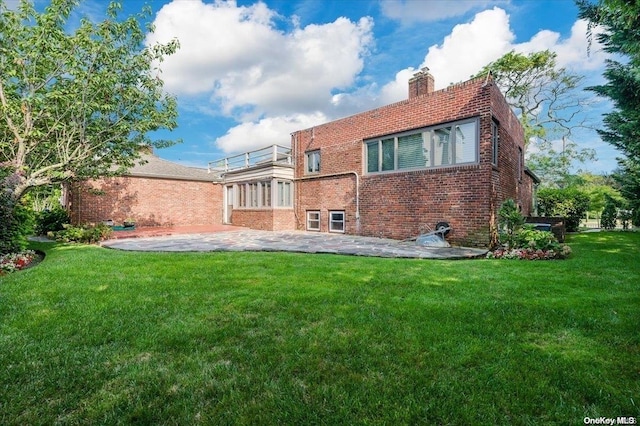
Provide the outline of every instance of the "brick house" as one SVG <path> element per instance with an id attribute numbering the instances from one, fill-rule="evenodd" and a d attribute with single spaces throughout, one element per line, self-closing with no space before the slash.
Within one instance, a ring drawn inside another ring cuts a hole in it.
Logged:
<path id="1" fill-rule="evenodd" d="M 98 223 L 109 220 L 119 224 L 130 218 L 139 226 L 169 226 L 204 225 L 222 222 L 222 195 L 218 178 L 212 175 L 205 169 L 187 167 L 161 159 L 149 152 L 141 156 L 145 164 L 137 164 L 124 176 L 99 179 L 74 183 L 66 187 L 65 201 L 72 223 Z"/>
<path id="2" fill-rule="evenodd" d="M 488 78 L 475 79 L 435 91 L 433 77 L 423 69 L 409 81 L 409 96 L 406 100 L 293 133 L 291 143 L 295 167 L 296 191 L 295 195 L 296 229 L 302 229 L 404 239 L 434 229 L 439 222 L 447 222 L 452 229 L 447 238 L 456 245 L 487 246 L 491 244 L 496 212 L 504 199 L 512 198 L 517 201 L 524 215 L 531 215 L 535 176 L 524 168 L 524 132 L 518 120 L 495 84 Z"/>
<path id="3" fill-rule="evenodd" d="M 423 69 L 409 81 L 409 96 L 406 100 L 292 133 L 290 148 L 275 146 L 209 163 L 209 170 L 193 169 L 148 156 L 146 165 L 136 167 L 127 176 L 82 183 L 69 192 L 73 222 L 96 222 L 107 219 L 119 221 L 132 216 L 141 226 L 215 224 L 224 223 L 264 230 L 299 230 L 342 233 L 403 239 L 435 229 L 438 223 L 445 222 L 452 228 L 447 237 L 452 244 L 489 247 L 494 235 L 497 209 L 504 200 L 511 198 L 517 201 L 524 215 L 531 215 L 536 177 L 524 167 L 524 132 L 518 120 L 497 87 L 490 78 L 473 79 L 435 92 L 433 77 Z"/>

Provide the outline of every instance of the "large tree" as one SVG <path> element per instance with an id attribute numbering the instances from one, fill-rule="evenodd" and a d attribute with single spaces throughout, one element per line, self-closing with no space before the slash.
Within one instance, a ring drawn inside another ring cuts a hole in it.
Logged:
<path id="1" fill-rule="evenodd" d="M 54 0 L 40 13 L 29 0 L 21 0 L 17 10 L 11 10 L 0 0 L 0 165 L 13 169 L 19 181 L 13 188 L 13 196 L 19 198 L 31 188 L 71 180 L 118 174 L 130 167 L 140 158 L 141 148 L 149 145 L 160 147 L 174 143 L 166 140 L 151 140 L 149 133 L 157 130 L 172 129 L 176 126 L 177 110 L 175 99 L 164 92 L 158 66 L 164 56 L 172 54 L 178 47 L 177 41 L 145 47 L 146 32 L 153 31 L 152 26 L 142 27 L 150 15 L 148 8 L 136 16 L 120 19 L 117 15 L 122 5 L 113 1 L 108 7 L 105 20 L 98 23 L 82 18 L 78 25 L 71 22 L 79 4 L 79 0 Z"/>
<path id="2" fill-rule="evenodd" d="M 545 50 L 526 55 L 512 51 L 485 66 L 475 77 L 485 76 L 490 73 L 524 126 L 528 165 L 542 179 L 544 186 L 564 186 L 570 178 L 571 167 L 576 162 L 582 162 L 594 158 L 594 151 L 586 149 L 581 149 L 573 139 L 573 131 L 579 127 L 588 127 L 587 119 L 584 115 L 584 109 L 591 101 L 582 92 L 581 86 L 583 77 L 572 73 L 564 68 L 558 67 L 555 53 Z"/>
<path id="3" fill-rule="evenodd" d="M 598 131 L 602 139 L 619 149 L 626 157 L 619 160 L 620 169 L 617 173 L 622 187 L 621 191 L 629 200 L 637 214 L 640 210 L 640 2 L 629 0 L 601 0 L 595 3 L 587 0 L 577 0 L 580 11 L 580 17 L 589 21 L 589 36 L 593 27 L 600 27 L 596 39 L 604 46 L 604 50 L 613 54 L 613 59 L 608 60 L 604 74 L 607 83 L 589 89 L 612 100 L 614 105 L 614 110 L 604 116 L 604 129 Z"/>

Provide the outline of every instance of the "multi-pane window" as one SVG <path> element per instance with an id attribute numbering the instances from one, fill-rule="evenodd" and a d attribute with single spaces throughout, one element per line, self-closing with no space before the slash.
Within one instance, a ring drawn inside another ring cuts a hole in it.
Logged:
<path id="1" fill-rule="evenodd" d="M 492 120 L 492 164 L 496 166 L 498 165 L 499 142 L 499 127 L 497 122 Z"/>
<path id="2" fill-rule="evenodd" d="M 258 207 L 258 183 L 250 183 L 246 186 L 248 186 L 248 193 L 249 207 Z"/>
<path id="3" fill-rule="evenodd" d="M 292 186 L 291 182 L 285 181 L 277 181 L 277 203 L 278 207 L 292 207 Z"/>
<path id="4" fill-rule="evenodd" d="M 237 189 L 238 196 L 237 201 L 237 208 L 262 208 L 271 207 L 271 197 L 272 199 L 271 190 L 271 181 L 264 181 L 260 182 L 254 182 L 238 184 Z"/>
<path id="5" fill-rule="evenodd" d="M 451 124 L 422 129 L 366 142 L 366 165 L 368 173 L 408 169 L 416 169 L 472 163 L 477 162 L 478 142 L 478 119 L 472 119 Z"/>
<path id="6" fill-rule="evenodd" d="M 320 150 L 306 153 L 306 173 L 310 174 L 315 173 L 320 173 Z"/>
<path id="7" fill-rule="evenodd" d="M 238 185 L 238 206 L 241 207 L 247 207 L 246 194 L 246 185 L 242 184 L 243 185 Z"/>
<path id="8" fill-rule="evenodd" d="M 345 211 L 329 211 L 329 232 L 345 232 Z"/>
<path id="9" fill-rule="evenodd" d="M 307 230 L 312 231 L 320 231 L 320 211 L 307 211 Z"/>
<path id="10" fill-rule="evenodd" d="M 271 207 L 271 181 L 261 182 L 261 191 L 262 206 L 265 207 Z"/>

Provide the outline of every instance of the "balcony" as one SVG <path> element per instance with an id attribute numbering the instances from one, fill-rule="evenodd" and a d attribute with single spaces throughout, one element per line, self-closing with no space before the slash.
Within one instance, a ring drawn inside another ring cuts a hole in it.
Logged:
<path id="1" fill-rule="evenodd" d="M 293 161 L 290 148 L 278 145 L 273 145 L 268 147 L 236 155 L 213 161 L 208 163 L 208 169 L 209 173 L 223 173 L 267 165 L 293 165 Z"/>

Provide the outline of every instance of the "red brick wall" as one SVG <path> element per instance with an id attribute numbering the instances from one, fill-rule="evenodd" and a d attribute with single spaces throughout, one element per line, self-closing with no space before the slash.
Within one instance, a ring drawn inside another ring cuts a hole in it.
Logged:
<path id="1" fill-rule="evenodd" d="M 89 181 L 74 185 L 70 190 L 69 205 L 72 223 L 96 223 L 110 219 L 119 225 L 127 218 L 133 218 L 138 226 L 170 226 L 216 224 L 222 223 L 222 185 L 206 182 L 144 178 L 140 177 L 120 177 Z"/>
<path id="2" fill-rule="evenodd" d="M 234 226 L 244 226 L 252 229 L 276 231 L 291 230 L 295 230 L 295 218 L 293 209 L 234 209 L 232 213 L 232 221 Z"/>
<path id="3" fill-rule="evenodd" d="M 523 142 L 523 129 L 495 85 L 481 78 L 423 95 L 292 134 L 292 145 L 296 168 L 296 212 L 298 229 L 306 229 L 306 210 L 321 210 L 321 231 L 327 231 L 328 210 L 345 210 L 347 233 L 403 239 L 435 227 L 437 222 L 448 221 L 453 229 L 448 238 L 455 244 L 486 246 L 490 244 L 491 230 L 495 210 L 505 198 L 519 199 L 526 194 L 519 193 L 520 182 L 517 176 L 517 153 Z M 363 170 L 364 140 L 395 133 L 478 116 L 480 129 L 479 164 L 418 171 L 366 175 Z M 303 173 L 305 152 L 319 149 L 321 153 L 321 175 L 330 175 L 353 171 L 360 175 L 360 220 L 356 220 L 356 177 L 352 174 L 311 179 Z M 492 116 L 500 123 L 500 158 L 498 167 L 492 167 Z"/>

